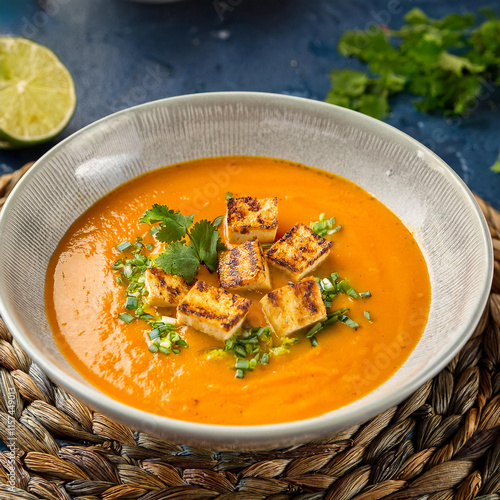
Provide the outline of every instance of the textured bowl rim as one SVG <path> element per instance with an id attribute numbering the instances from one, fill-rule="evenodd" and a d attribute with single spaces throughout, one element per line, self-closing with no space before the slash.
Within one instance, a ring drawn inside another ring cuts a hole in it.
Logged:
<path id="1" fill-rule="evenodd" d="M 443 168 L 443 175 L 461 191 L 464 199 L 470 202 L 480 221 L 485 252 L 487 272 L 481 279 L 482 291 L 478 298 L 474 312 L 461 329 L 442 357 L 433 364 L 404 383 L 396 390 L 384 397 L 355 408 L 343 407 L 333 411 L 343 410 L 335 415 L 326 414 L 302 420 L 273 424 L 243 426 L 195 423 L 152 414 L 117 401 L 94 387 L 92 391 L 83 383 L 67 374 L 30 343 L 28 335 L 10 312 L 1 292 L 0 295 L 0 314 L 14 337 L 31 358 L 50 378 L 91 407 L 116 420 L 153 434 L 160 432 L 172 436 L 175 441 L 234 447 L 244 449 L 246 445 L 252 448 L 263 447 L 282 441 L 286 444 L 303 441 L 304 436 L 323 435 L 363 422 L 389 408 L 400 403 L 443 369 L 460 350 L 472 334 L 479 321 L 487 303 L 493 277 L 493 246 L 486 221 L 477 202 L 469 189 L 455 171 L 433 152 L 416 140 L 391 125 L 351 110 L 322 102 L 294 96 L 260 92 L 213 92 L 198 94 L 192 94 L 161 99 L 125 109 L 102 118 L 82 128 L 63 140 L 48 151 L 35 163 L 14 188 L 0 213 L 0 234 L 9 221 L 9 216 L 24 185 L 37 171 L 42 169 L 52 157 L 78 137 L 118 117 L 172 103 L 189 105 L 226 104 L 241 103 L 251 105 L 277 105 L 285 107 L 289 104 L 298 108 L 306 109 L 309 114 L 315 110 L 346 116 L 368 126 L 374 126 L 406 142 L 407 146 L 424 151 Z M 3 276 L 0 274 L 0 291 L 5 286 Z"/>

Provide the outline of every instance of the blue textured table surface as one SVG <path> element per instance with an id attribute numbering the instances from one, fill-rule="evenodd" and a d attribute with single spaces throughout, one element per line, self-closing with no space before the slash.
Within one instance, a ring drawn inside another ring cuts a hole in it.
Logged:
<path id="1" fill-rule="evenodd" d="M 336 50 L 337 40 L 346 29 L 365 28 L 372 23 L 383 23 L 395 28 L 401 25 L 403 13 L 416 5 L 435 18 L 451 12 L 475 11 L 478 5 L 477 0 L 329 0 L 225 0 L 227 9 L 220 7 L 220 0 L 192 0 L 166 5 L 147 5 L 116 0 L 0 0 L 0 33 L 25 36 L 51 48 L 68 67 L 75 80 L 78 102 L 75 115 L 67 128 L 56 141 L 34 148 L 16 151 L 0 151 L 0 174 L 18 168 L 28 161 L 36 159 L 56 142 L 87 124 L 115 111 L 151 100 L 188 93 L 227 90 L 246 90 L 282 93 L 323 100 L 329 86 L 329 69 L 349 66 L 356 68 L 359 64 L 341 57 Z M 479 102 L 477 110 L 459 121 L 448 121 L 440 114 L 429 116 L 415 111 L 411 95 L 401 95 L 396 99 L 388 122 L 428 146 L 457 171 L 473 191 L 500 209 L 500 176 L 489 170 L 500 149 L 500 91 Z M 500 0 L 487 2 L 500 13 Z"/>

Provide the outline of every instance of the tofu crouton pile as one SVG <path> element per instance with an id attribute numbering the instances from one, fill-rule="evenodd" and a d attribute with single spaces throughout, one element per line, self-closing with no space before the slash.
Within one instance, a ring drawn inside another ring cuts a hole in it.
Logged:
<path id="1" fill-rule="evenodd" d="M 278 198 L 230 197 L 227 202 L 227 210 L 223 223 L 223 228 L 231 248 L 218 252 L 218 275 L 220 288 L 198 281 L 191 285 L 179 276 L 167 273 L 156 267 L 149 267 L 145 274 L 145 288 L 148 293 L 148 303 L 155 307 L 177 307 L 177 320 L 221 341 L 226 341 L 239 330 L 249 310 L 252 301 L 234 293 L 255 290 L 268 292 L 260 301 L 264 313 L 274 333 L 279 336 L 287 336 L 326 319 L 327 313 L 319 285 L 313 277 L 306 277 L 328 256 L 332 244 L 304 224 L 298 223 L 275 242 L 278 225 Z M 291 282 L 286 286 L 273 290 L 269 265 L 284 272 Z M 270 248 L 265 252 L 261 244 L 271 244 Z"/>

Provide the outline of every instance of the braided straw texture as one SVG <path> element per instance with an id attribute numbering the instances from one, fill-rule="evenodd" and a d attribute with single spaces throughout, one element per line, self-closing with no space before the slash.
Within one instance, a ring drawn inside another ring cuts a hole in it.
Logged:
<path id="1" fill-rule="evenodd" d="M 91 410 L 49 380 L 21 349 L 0 319 L 0 439 L 8 445 L 14 443 L 10 451 L 0 452 L 0 500 L 93 500 L 138 499 L 145 500 L 202 499 L 283 500 L 287 499 L 372 500 L 380 499 L 479 500 L 500 500 L 500 213 L 478 198 L 489 224 L 495 248 L 495 276 L 488 306 L 473 336 L 447 368 L 398 406 L 389 409 L 363 425 L 351 428 L 323 440 L 289 448 L 263 452 L 221 452 L 178 445 L 138 433 Z M 0 208 L 13 187 L 30 165 L 0 178 Z"/>

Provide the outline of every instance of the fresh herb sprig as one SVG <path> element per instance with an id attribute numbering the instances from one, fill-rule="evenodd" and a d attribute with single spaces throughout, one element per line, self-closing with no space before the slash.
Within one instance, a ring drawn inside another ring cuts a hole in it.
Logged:
<path id="1" fill-rule="evenodd" d="M 158 241 L 165 243 L 167 246 L 164 252 L 158 255 L 154 262 L 155 266 L 162 268 L 165 272 L 183 277 L 186 281 L 190 282 L 195 278 L 199 265 L 204 265 L 212 272 L 217 271 L 218 253 L 223 247 L 217 227 L 222 220 L 217 217 L 213 223 L 205 219 L 194 223 L 194 215 L 184 216 L 178 211 L 171 210 L 167 206 L 155 204 L 152 208 L 146 211 L 140 221 L 153 226 L 150 231 Z"/>
<path id="2" fill-rule="evenodd" d="M 345 32 L 338 44 L 338 52 L 347 57 L 354 57 L 368 64 L 371 74 L 349 69 L 336 69 L 331 72 L 331 88 L 326 98 L 327 102 L 357 110 L 382 120 L 389 112 L 389 96 L 407 90 L 420 98 L 414 103 L 419 110 L 427 112 L 440 109 L 447 114 L 462 114 L 468 111 L 487 85 L 493 87 L 500 84 L 500 18 L 491 10 L 486 13 L 487 19 L 475 27 L 476 18 L 474 14 L 450 14 L 440 19 L 432 19 L 416 7 L 404 16 L 406 23 L 397 31 L 380 25 L 379 30 L 355 30 Z"/>
<path id="3" fill-rule="evenodd" d="M 327 218 L 325 214 L 323 213 L 319 215 L 319 220 L 314 222 L 310 225 L 311 229 L 317 234 L 322 237 L 325 237 L 333 234 L 337 232 L 341 229 L 341 226 L 339 225 L 336 226 L 336 221 L 335 217 Z"/>

